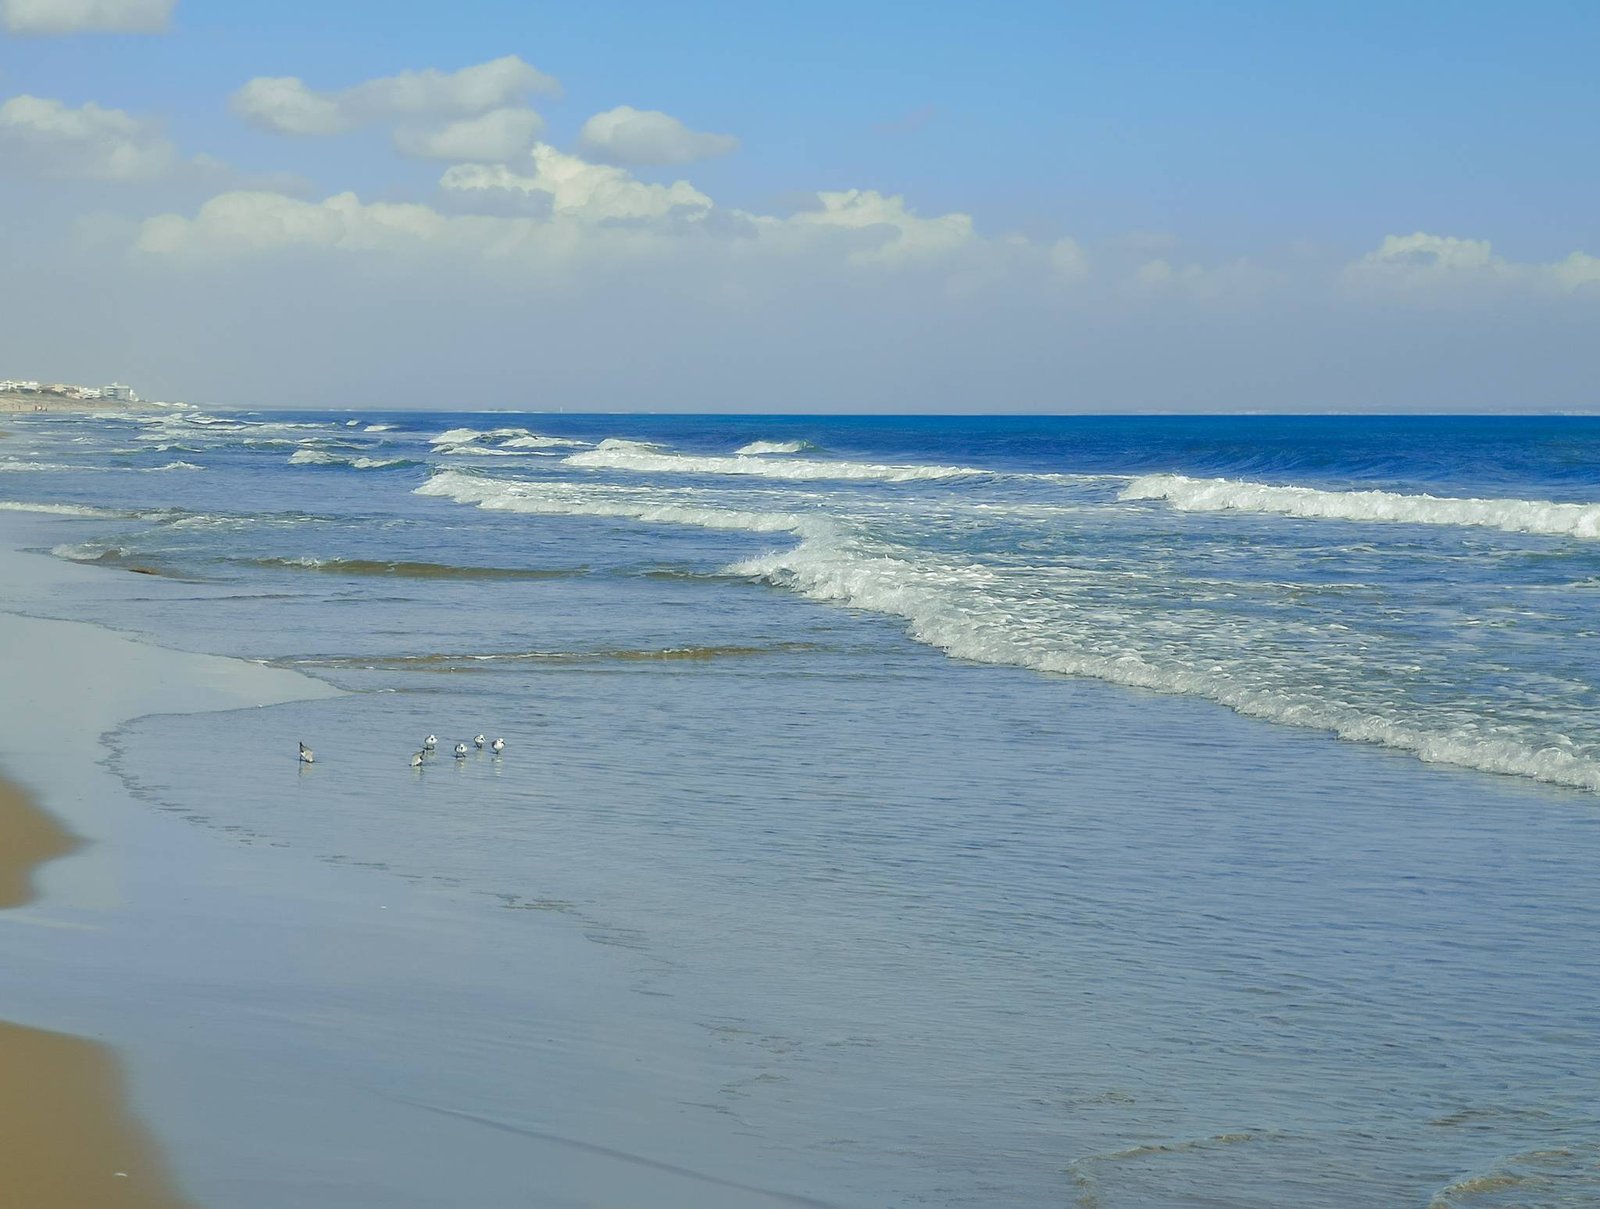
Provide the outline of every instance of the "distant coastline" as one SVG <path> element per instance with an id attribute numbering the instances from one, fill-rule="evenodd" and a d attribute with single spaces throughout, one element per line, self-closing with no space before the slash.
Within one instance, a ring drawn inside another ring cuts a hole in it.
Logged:
<path id="1" fill-rule="evenodd" d="M 84 399 L 37 392 L 0 392 L 0 413 L 10 414 L 44 412 L 122 412 L 136 409 L 139 405 L 112 399 Z"/>

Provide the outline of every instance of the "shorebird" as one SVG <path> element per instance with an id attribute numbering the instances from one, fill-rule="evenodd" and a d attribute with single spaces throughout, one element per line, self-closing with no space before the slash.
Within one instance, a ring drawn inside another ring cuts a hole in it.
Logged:
<path id="1" fill-rule="evenodd" d="M 475 747 L 480 750 L 484 748 L 486 740 L 485 735 L 480 733 L 474 737 L 473 742 Z"/>
<path id="2" fill-rule="evenodd" d="M 430 733 L 423 742 L 423 749 L 429 752 L 433 751 L 437 745 L 437 739 L 435 735 Z"/>
<path id="3" fill-rule="evenodd" d="M 505 746 L 505 742 L 503 738 L 497 737 L 490 746 L 494 754 L 498 755 L 503 752 Z"/>
<path id="4" fill-rule="evenodd" d="M 299 760 L 305 764 L 310 764 L 314 762 L 314 752 L 301 741 L 299 744 Z"/>
<path id="5" fill-rule="evenodd" d="M 457 759 L 464 759 L 469 752 L 464 742 L 459 742 L 455 745 L 454 754 Z"/>
<path id="6" fill-rule="evenodd" d="M 414 768 L 420 768 L 424 762 L 424 753 L 421 749 L 412 754 L 410 761 L 410 766 Z"/>

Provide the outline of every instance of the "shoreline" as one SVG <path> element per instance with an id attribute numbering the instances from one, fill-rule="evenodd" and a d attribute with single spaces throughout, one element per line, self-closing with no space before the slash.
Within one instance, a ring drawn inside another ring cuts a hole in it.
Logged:
<path id="1" fill-rule="evenodd" d="M 0 703 L 0 955 L 19 981 L 0 1029 L 0 1209 L 196 1209 L 174 1178 L 163 1147 L 140 1109 L 135 1056 L 103 1040 L 119 1012 L 87 1005 L 73 987 L 109 977 L 75 937 L 122 928 L 126 906 L 122 864 L 137 857 L 121 844 L 127 829 L 107 794 L 92 779 L 101 771 L 93 759 L 61 761 L 58 754 L 77 732 L 93 736 L 148 711 L 193 709 L 208 710 L 291 697 L 292 693 L 259 690 L 289 674 L 156 648 L 100 627 L 28 616 L 29 598 L 89 583 L 72 569 L 17 549 L 14 524 L 0 532 L 0 561 L 8 591 L 0 602 L 0 656 L 20 690 Z M 315 693 L 320 683 L 296 677 Z"/>
<path id="2" fill-rule="evenodd" d="M 807 1167 L 747 1155 L 729 1120 L 684 1115 L 746 1064 L 709 1046 L 701 1027 L 636 992 L 654 968 L 552 912 L 545 918 L 344 862 L 234 826 L 209 827 L 182 805 L 148 799 L 113 768 L 114 735 L 143 717 L 177 715 L 266 730 L 259 753 L 286 810 L 320 812 L 339 801 L 337 758 L 308 769 L 294 761 L 295 735 L 324 736 L 355 698 L 321 680 L 251 661 L 166 648 L 93 622 L 41 618 L 62 594 L 115 594 L 115 576 L 26 550 L 58 520 L 0 512 L 0 659 L 22 691 L 0 696 L 0 764 L 83 843 L 74 858 L 46 865 L 27 910 L 0 912 L 0 965 L 11 977 L 5 1016 L 33 1048 L 81 1039 L 126 1081 L 101 1080 L 102 1104 L 125 1088 L 129 1119 L 143 1122 L 188 1202 L 15 1199 L 0 1146 L 0 1209 L 278 1209 L 287 1203 L 385 1209 L 397 1204 L 651 1204 L 661 1209 L 825 1204 Z"/>
<path id="3" fill-rule="evenodd" d="M 175 1191 L 158 1148 L 128 1109 L 121 1067 L 111 1050 L 86 1039 L 0 1021 L 0 1127 L 6 1158 L 0 1178 L 0 1204 L 40 1209 L 187 1209 L 191 1204 Z M 0 911 L 23 906 L 37 898 L 32 879 L 35 868 L 79 849 L 83 843 L 37 806 L 22 789 L 0 778 Z"/>
<path id="4" fill-rule="evenodd" d="M 36 897 L 33 881 L 35 868 L 76 851 L 82 846 L 82 840 L 63 827 L 54 817 L 39 809 L 22 789 L 0 776 L 0 911 L 26 905 Z"/>

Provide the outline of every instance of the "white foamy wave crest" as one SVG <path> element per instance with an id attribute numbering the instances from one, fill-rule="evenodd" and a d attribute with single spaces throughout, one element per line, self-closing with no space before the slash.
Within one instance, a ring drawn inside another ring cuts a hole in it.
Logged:
<path id="1" fill-rule="evenodd" d="M 513 456 L 522 450 L 540 450 L 558 448 L 582 448 L 587 446 L 587 442 L 543 435 L 521 427 L 507 427 L 488 430 L 465 428 L 450 429 L 429 439 L 436 451 L 442 455 L 467 456 Z"/>
<path id="2" fill-rule="evenodd" d="M 357 469 L 380 469 L 415 464 L 404 458 L 383 459 L 360 456 L 349 457 L 313 448 L 297 450 L 288 460 L 291 465 L 301 465 L 340 466 Z"/>
<path id="3" fill-rule="evenodd" d="M 742 456 L 754 456 L 770 454 L 789 454 L 802 452 L 814 448 L 811 443 L 801 440 L 780 441 L 759 440 L 748 443 L 736 450 L 736 454 Z"/>
<path id="4" fill-rule="evenodd" d="M 640 442 L 608 440 L 593 449 L 566 457 L 565 464 L 580 468 L 621 470 L 649 473 L 670 473 L 754 476 L 809 481 L 832 480 L 868 480 L 898 482 L 968 478 L 989 473 L 978 469 L 932 465 L 894 465 L 847 461 L 832 462 L 813 459 L 778 458 L 746 455 L 696 455 L 672 453 Z"/>
<path id="5" fill-rule="evenodd" d="M 46 472 L 87 471 L 95 468 L 32 461 L 4 459 L 0 461 L 0 472 Z"/>
<path id="6" fill-rule="evenodd" d="M 1600 538 L 1600 504 L 1561 503 L 1537 500 L 1456 498 L 1403 494 L 1377 490 L 1338 492 L 1291 486 L 1278 486 L 1221 479 L 1199 479 L 1163 473 L 1136 478 L 1118 495 L 1120 500 L 1164 500 L 1180 511 L 1210 512 L 1233 511 L 1276 514 L 1306 519 L 1402 522 L 1420 524 L 1495 528 L 1506 531 L 1593 539 Z"/>
<path id="7" fill-rule="evenodd" d="M 53 547 L 50 552 L 54 556 L 65 560 L 77 562 L 89 562 L 108 561 L 129 557 L 132 552 L 129 547 L 103 543 L 84 543 L 82 544 L 59 544 Z"/>
<path id="8" fill-rule="evenodd" d="M 867 549 L 853 540 L 822 533 L 790 550 L 747 560 L 728 568 L 728 573 L 745 576 L 816 599 L 904 619 L 913 638 L 958 658 L 1098 679 L 1157 692 L 1205 697 L 1244 715 L 1300 727 L 1330 731 L 1346 740 L 1380 745 L 1410 753 L 1425 761 L 1535 779 L 1600 793 L 1600 762 L 1558 741 L 1536 746 L 1514 735 L 1491 733 L 1494 728 L 1435 730 L 1307 692 L 1244 682 L 1237 668 L 1162 664 L 1133 651 L 1109 653 L 1084 649 L 1059 633 L 1045 634 L 1030 625 L 1027 609 L 999 598 L 1000 581 L 991 569 L 971 564 L 918 564 L 887 550 Z"/>
<path id="9" fill-rule="evenodd" d="M 510 449 L 582 448 L 587 446 L 588 442 L 578 440 L 534 434 L 530 434 L 509 439 L 504 442 L 504 447 Z"/>
<path id="10" fill-rule="evenodd" d="M 184 461 L 174 461 L 153 469 L 153 472 L 174 471 L 200 471 L 204 468 L 196 464 Z"/>
<path id="11" fill-rule="evenodd" d="M 96 518 L 118 518 L 128 515 L 113 510 L 88 506 L 46 503 L 34 503 L 19 501 L 0 501 L 0 511 L 11 511 L 73 517 Z"/>
<path id="12" fill-rule="evenodd" d="M 363 429 L 364 432 L 375 433 L 387 432 L 392 430 L 394 426 L 389 424 L 378 423 L 376 424 L 368 424 Z"/>
<path id="13" fill-rule="evenodd" d="M 801 534 L 817 531 L 825 522 L 791 513 L 745 511 L 704 506 L 688 491 L 676 496 L 658 490 L 558 483 L 512 481 L 443 470 L 415 489 L 415 494 L 441 497 L 491 510 L 531 514 L 585 516 L 755 532 L 790 532 Z"/>

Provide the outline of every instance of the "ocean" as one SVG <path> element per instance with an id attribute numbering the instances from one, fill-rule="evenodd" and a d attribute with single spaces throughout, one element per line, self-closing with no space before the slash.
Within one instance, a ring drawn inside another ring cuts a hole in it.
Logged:
<path id="1" fill-rule="evenodd" d="M 855 417 L 166 411 L 134 416 L 7 416 L 0 446 L 0 508 L 26 517 L 38 549 L 104 570 L 104 591 L 33 601 L 31 611 L 108 626 L 169 647 L 252 659 L 325 679 L 345 695 L 249 712 L 149 716 L 106 737 L 110 766 L 141 802 L 208 835 L 449 901 L 496 941 L 454 956 L 456 986 L 496 985 L 473 1029 L 492 1073 L 451 1086 L 451 1112 L 531 1130 L 538 1049 L 515 1042 L 519 997 L 494 968 L 521 926 L 565 929 L 615 970 L 615 990 L 588 1009 L 633 1022 L 641 1059 L 674 1069 L 670 1126 L 592 1085 L 562 1092 L 563 1132 L 604 1148 L 625 1119 L 633 1153 L 719 1130 L 728 1205 L 767 1189 L 836 1206 L 1572 1206 L 1600 1203 L 1600 613 L 1600 419 L 1576 417 Z M 413 1098 L 438 1073 L 397 1052 L 366 1074 Z M 398 1029 L 404 1003 L 363 999 L 359 1010 Z M 430 731 L 440 744 L 418 769 L 409 760 Z M 472 745 L 477 733 L 507 742 L 499 758 Z"/>

